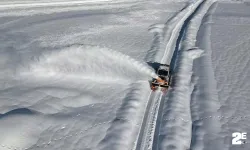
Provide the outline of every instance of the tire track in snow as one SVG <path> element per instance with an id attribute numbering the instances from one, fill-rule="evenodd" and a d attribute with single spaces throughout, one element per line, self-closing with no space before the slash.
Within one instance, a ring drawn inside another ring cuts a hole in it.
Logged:
<path id="1" fill-rule="evenodd" d="M 149 133 L 152 132 L 152 126 L 154 122 L 153 122 L 155 114 L 153 114 L 158 112 L 153 110 L 155 110 L 158 109 L 160 98 L 161 100 L 162 95 L 163 94 L 159 92 L 161 91 L 151 92 L 150 96 L 146 109 L 144 113 L 144 115 L 140 130 L 138 136 L 138 138 L 136 142 L 137 143 L 134 148 L 134 149 L 138 150 L 139 149 L 145 149 L 145 146 L 150 139 L 148 138 L 147 134 L 151 134 Z M 156 102 L 158 105 L 155 105 Z"/>

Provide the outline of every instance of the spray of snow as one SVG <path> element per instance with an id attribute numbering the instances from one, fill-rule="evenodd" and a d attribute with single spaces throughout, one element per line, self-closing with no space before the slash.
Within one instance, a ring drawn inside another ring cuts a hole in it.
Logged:
<path id="1" fill-rule="evenodd" d="M 21 72 L 23 74 L 32 74 L 36 76 L 43 77 L 55 77 L 60 78 L 65 77 L 69 77 L 99 81 L 103 81 L 126 80 L 146 80 L 150 77 L 156 78 L 157 76 L 152 68 L 147 65 L 119 52 L 114 51 L 109 49 L 95 46 L 71 46 L 73 47 L 66 48 L 59 51 L 58 50 L 43 54 L 43 55 L 38 58 L 34 58 L 30 63 L 29 67 L 25 67 Z"/>
<path id="2" fill-rule="evenodd" d="M 112 51 L 110 50 L 109 49 L 110 53 L 114 53 L 117 57 L 118 58 L 122 59 L 123 60 L 128 62 L 129 63 L 140 72 L 145 74 L 153 78 L 157 78 L 158 77 L 155 72 L 154 72 L 152 68 L 151 68 L 146 64 L 142 62 L 136 60 L 129 56 L 116 51 Z"/>

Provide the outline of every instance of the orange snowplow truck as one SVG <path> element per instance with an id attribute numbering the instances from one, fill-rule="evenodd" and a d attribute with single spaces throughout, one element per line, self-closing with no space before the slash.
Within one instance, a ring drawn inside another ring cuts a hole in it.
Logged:
<path id="1" fill-rule="evenodd" d="M 171 79 L 170 72 L 170 66 L 166 64 L 160 64 L 160 65 L 156 72 L 158 76 L 157 78 L 153 78 L 151 82 L 151 89 L 154 91 L 158 89 L 159 88 L 161 88 L 161 91 L 165 91 L 163 92 L 167 91 L 168 88 L 170 84 L 170 77 Z"/>

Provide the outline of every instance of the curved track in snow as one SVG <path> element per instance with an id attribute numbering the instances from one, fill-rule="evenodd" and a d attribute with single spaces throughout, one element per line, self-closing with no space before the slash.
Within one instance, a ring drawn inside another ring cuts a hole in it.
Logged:
<path id="1" fill-rule="evenodd" d="M 159 105 L 162 98 L 162 93 L 159 91 L 155 91 L 157 92 L 151 92 L 151 93 L 147 106 L 141 127 L 138 137 L 137 141 L 137 145 L 136 145 L 135 149 L 146 149 L 150 148 L 151 145 L 148 144 L 152 143 L 149 141 L 152 141 L 152 135 L 154 127 L 154 125 L 159 108 L 160 105 Z M 145 147 L 146 146 L 148 147 Z"/>
<path id="2" fill-rule="evenodd" d="M 161 123 L 161 119 L 164 101 L 168 95 L 168 92 L 166 95 L 159 91 L 155 91 L 157 92 L 152 92 L 146 108 L 143 120 L 141 126 L 136 145 L 134 149 L 138 150 L 142 150 L 146 149 L 148 150 L 152 149 L 156 150 L 159 149 L 158 144 L 159 141 L 158 136 Z M 180 16 L 177 15 L 176 17 L 180 17 L 176 23 L 173 25 L 175 26 L 172 30 L 170 36 L 166 45 L 164 53 L 162 59 L 159 61 L 164 64 L 169 64 L 175 62 L 175 54 L 179 49 L 180 40 L 184 34 L 184 32 L 186 29 L 188 24 L 194 15 L 203 3 L 205 1 L 199 0 L 194 3 L 190 5 L 180 12 Z"/>

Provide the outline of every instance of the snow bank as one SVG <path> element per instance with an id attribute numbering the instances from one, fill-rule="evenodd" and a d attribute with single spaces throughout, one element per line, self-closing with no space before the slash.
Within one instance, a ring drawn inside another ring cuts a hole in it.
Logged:
<path id="1" fill-rule="evenodd" d="M 200 150 L 204 149 L 208 150 L 219 149 L 224 149 L 220 136 L 221 129 L 221 125 L 219 121 L 215 119 L 204 119 L 204 121 L 200 118 L 206 118 L 209 116 L 220 116 L 218 110 L 220 106 L 217 95 L 216 90 L 216 82 L 214 79 L 213 70 L 211 65 L 211 59 L 209 53 L 210 40 L 207 38 L 202 38 L 206 46 L 201 46 L 204 50 L 204 56 L 196 60 L 195 59 L 193 70 L 193 84 L 195 89 L 192 93 L 191 98 L 191 106 L 192 124 L 193 122 L 192 129 L 192 142 L 190 146 L 191 149 L 195 149 Z M 214 10 L 214 5 L 216 1 L 207 1 L 201 8 L 199 12 L 198 10 L 199 15 L 195 15 L 193 20 L 190 22 L 189 29 L 186 34 L 189 35 L 185 39 L 183 45 L 188 48 L 192 48 L 192 47 L 196 46 L 196 41 L 198 32 L 201 26 L 203 19 L 209 19 L 209 12 Z M 211 33 L 207 32 L 204 34 L 208 35 Z M 209 143 L 213 143 L 212 147 L 208 142 Z"/>
<path id="2" fill-rule="evenodd" d="M 197 33 L 199 29 L 201 22 L 208 10 L 215 1 L 206 1 L 201 4 L 199 9 L 194 15 L 190 22 L 189 21 L 185 30 L 182 34 L 180 49 L 177 59 L 175 71 L 176 76 L 174 78 L 174 87 L 170 91 L 169 98 L 166 103 L 165 110 L 166 110 L 163 117 L 163 124 L 161 130 L 161 137 L 162 141 L 160 144 L 160 149 L 170 149 L 181 150 L 186 149 L 193 148 L 191 144 L 191 138 L 193 143 L 194 142 L 192 138 L 192 130 L 193 129 L 192 124 L 192 112 L 190 104 L 192 95 L 194 88 L 195 84 L 193 74 L 193 61 L 201 57 L 204 51 L 196 47 L 196 41 Z M 178 141 L 178 143 L 175 142 Z"/>
<path id="3" fill-rule="evenodd" d="M 97 149 L 105 150 L 109 149 L 110 150 L 126 150 L 134 145 L 139 129 L 139 124 L 140 126 L 142 120 L 140 119 L 144 116 L 141 116 L 141 115 L 145 108 L 148 100 L 151 93 L 148 93 L 149 89 L 149 87 L 147 82 L 135 82 L 137 83 L 133 83 L 129 86 L 131 86 L 130 90 L 125 97 L 121 106 L 116 113 L 116 117 L 112 122 L 112 124 L 108 130 L 106 135 L 99 145 Z"/>
<path id="4" fill-rule="evenodd" d="M 188 149 L 191 142 L 191 136 L 192 132 L 191 128 L 192 124 L 191 119 L 190 100 L 193 89 L 191 82 L 192 74 L 193 60 L 197 58 L 197 54 L 199 54 L 203 51 L 199 49 L 192 49 L 194 50 L 184 51 L 178 57 L 179 60 L 178 65 L 178 69 L 177 74 L 174 79 L 175 85 L 173 89 L 170 89 L 169 94 L 168 100 L 166 100 L 164 111 L 163 122 L 161 126 L 161 136 L 162 140 L 159 146 L 161 150 L 162 149 L 168 149 L 179 150 Z M 175 142 L 178 141 L 178 144 Z"/>

